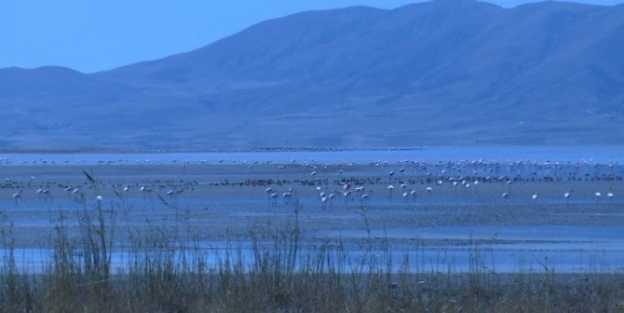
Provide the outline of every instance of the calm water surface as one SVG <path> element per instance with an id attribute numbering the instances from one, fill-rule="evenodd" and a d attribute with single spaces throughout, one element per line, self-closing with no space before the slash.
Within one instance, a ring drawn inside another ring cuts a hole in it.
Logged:
<path id="1" fill-rule="evenodd" d="M 92 165 L 104 163 L 113 163 L 132 164 L 186 162 L 193 163 L 199 162 L 211 164 L 230 164 L 234 162 L 266 162 L 285 163 L 298 162 L 339 163 L 346 162 L 365 163 L 372 162 L 423 161 L 430 162 L 447 161 L 478 160 L 503 162 L 507 161 L 568 162 L 608 163 L 619 162 L 624 163 L 624 146 L 540 146 L 518 147 L 488 146 L 484 147 L 447 147 L 421 148 L 410 150 L 355 150 L 333 151 L 272 151 L 260 152 L 256 151 L 238 152 L 178 152 L 116 153 L 0 153 L 0 165 L 64 164 L 79 164 Z"/>

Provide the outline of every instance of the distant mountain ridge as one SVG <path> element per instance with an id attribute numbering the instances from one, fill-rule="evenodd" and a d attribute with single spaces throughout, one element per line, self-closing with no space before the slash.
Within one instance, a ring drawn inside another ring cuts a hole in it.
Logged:
<path id="1" fill-rule="evenodd" d="M 426 145 L 513 144 L 622 144 L 624 136 L 624 5 L 598 6 L 559 2 L 530 3 L 509 9 L 471 0 L 437 0 L 386 10 L 364 7 L 304 12 L 260 23 L 197 50 L 93 74 L 84 74 L 62 67 L 47 67 L 30 70 L 15 68 L 0 69 L 0 103 L 5 109 L 0 115 L 0 148 L 63 148 L 102 147 L 152 149 L 243 149 L 272 147 L 405 148 Z"/>

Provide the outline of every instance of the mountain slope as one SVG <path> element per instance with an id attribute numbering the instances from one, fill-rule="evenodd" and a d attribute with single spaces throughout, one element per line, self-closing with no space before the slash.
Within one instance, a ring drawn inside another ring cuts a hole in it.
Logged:
<path id="1" fill-rule="evenodd" d="M 620 126 L 624 117 L 624 56 L 624 5 L 609 7 L 557 2 L 534 3 L 506 9 L 486 3 L 468 0 L 436 0 L 391 10 L 357 7 L 336 10 L 305 12 L 261 23 L 202 48 L 166 58 L 88 75 L 61 68 L 45 68 L 33 70 L 0 69 L 0 104 L 14 109 L 2 112 L 1 119 L 16 121 L 0 127 L 6 147 L 73 147 L 96 146 L 149 148 L 234 149 L 269 147 L 345 147 L 374 148 L 450 144 L 616 144 L 624 141 L 624 132 Z"/>

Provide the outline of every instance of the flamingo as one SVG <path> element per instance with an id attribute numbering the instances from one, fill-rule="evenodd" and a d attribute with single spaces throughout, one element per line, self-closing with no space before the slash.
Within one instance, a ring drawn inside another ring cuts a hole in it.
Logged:
<path id="1" fill-rule="evenodd" d="M 13 194 L 12 197 L 15 201 L 17 204 L 19 199 L 20 200 L 22 197 L 22 190 L 19 190 L 19 191 Z"/>
<path id="2" fill-rule="evenodd" d="M 42 194 L 45 200 L 50 199 L 48 200 L 53 200 L 53 198 L 50 193 L 50 190 L 46 188 L 44 188 L 41 192 L 41 196 Z"/>
<path id="3" fill-rule="evenodd" d="M 351 188 L 351 184 L 348 182 L 347 182 L 343 184 L 343 190 L 347 191 L 348 190 Z"/>
<path id="4" fill-rule="evenodd" d="M 272 193 L 269 195 L 269 199 L 271 206 L 277 206 L 277 203 L 278 193 L 274 192 L 276 193 Z"/>
<path id="5" fill-rule="evenodd" d="M 352 193 L 349 189 L 348 191 L 346 191 L 342 193 L 345 201 L 345 204 L 350 198 L 353 199 L 352 197 Z"/>
<path id="6" fill-rule="evenodd" d="M 36 190 L 36 192 L 39 196 L 40 201 L 41 199 L 46 200 L 50 198 L 51 200 L 50 192 L 48 189 L 44 188 L 40 188 Z"/>
<path id="7" fill-rule="evenodd" d="M 368 203 L 368 199 L 369 200 L 371 195 L 373 191 L 372 190 L 368 193 L 363 193 L 360 198 L 361 198 L 362 205 L 363 204 Z"/>
<path id="8" fill-rule="evenodd" d="M 174 189 L 172 190 L 168 190 L 166 194 L 169 196 L 176 196 L 180 194 L 185 190 L 183 189 L 177 189 L 179 190 Z"/>
<path id="9" fill-rule="evenodd" d="M 143 185 L 140 189 L 141 192 L 143 193 L 144 197 L 148 197 L 152 194 L 150 193 L 154 190 L 152 188 L 144 186 Z"/>
<path id="10" fill-rule="evenodd" d="M 325 209 L 326 207 L 327 197 L 320 197 L 321 205 L 322 203 L 322 208 Z"/>
<path id="11" fill-rule="evenodd" d="M 572 192 L 572 189 L 568 190 L 570 191 L 564 193 L 564 197 L 566 201 L 566 204 L 569 205 L 569 200 L 571 196 Z"/>
<path id="12" fill-rule="evenodd" d="M 328 202 L 331 208 L 333 201 L 333 200 L 335 196 L 333 193 L 331 193 L 326 196 L 324 194 L 321 198 L 322 208 L 325 209 L 327 204 Z"/>
<path id="13" fill-rule="evenodd" d="M 292 194 L 289 192 L 284 192 L 282 196 L 282 197 L 284 201 L 284 205 L 288 205 L 288 204 L 292 203 Z"/>
<path id="14" fill-rule="evenodd" d="M 393 194 L 394 186 L 392 185 L 390 185 L 387 187 L 388 191 L 388 198 L 390 198 L 391 199 Z"/>

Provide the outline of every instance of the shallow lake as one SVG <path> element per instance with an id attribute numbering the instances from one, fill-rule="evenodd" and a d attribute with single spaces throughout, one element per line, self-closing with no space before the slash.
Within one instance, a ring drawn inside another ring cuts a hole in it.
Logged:
<path id="1" fill-rule="evenodd" d="M 82 173 L 83 168 L 95 169 L 96 176 L 104 181 L 98 189 L 107 205 L 116 206 L 114 191 L 126 186 L 132 186 L 125 197 L 130 206 L 128 221 L 137 227 L 148 217 L 172 216 L 171 209 L 162 203 L 156 195 L 160 195 L 188 213 L 195 228 L 246 227 L 247 220 L 282 219 L 286 216 L 286 204 L 267 202 L 266 179 L 281 180 L 285 185 L 270 185 L 284 193 L 291 185 L 298 189 L 309 224 L 308 236 L 349 240 L 349 263 L 356 264 L 367 258 L 378 258 L 381 264 L 392 258 L 396 271 L 407 255 L 409 269 L 416 271 L 465 271 L 474 266 L 475 248 L 480 251 L 480 266 L 499 272 L 528 270 L 539 271 L 554 267 L 559 272 L 624 271 L 624 182 L 612 178 L 624 174 L 624 147 L 609 146 L 589 147 L 439 147 L 408 150 L 342 151 L 192 152 L 132 153 L 0 153 L 0 175 L 5 181 L 0 207 L 8 222 L 14 222 L 19 236 L 27 236 L 29 232 L 41 232 L 37 238 L 46 237 L 60 208 L 74 212 L 83 206 L 67 188 L 81 188 L 91 205 L 96 197 Z M 368 201 L 337 199 L 329 204 L 320 203 L 319 192 L 329 193 L 341 188 L 339 169 L 352 180 L 375 192 Z M 41 271 L 43 264 L 52 257 L 50 247 L 25 245 L 15 247 L 14 255 L 19 266 L 30 271 Z M 507 175 L 504 181 L 490 180 L 468 187 L 462 180 L 446 181 L 427 193 L 428 177 L 439 175 L 447 169 L 444 162 L 458 162 L 443 176 L 480 175 Z M 391 245 L 374 252 L 352 243 L 367 240 L 359 208 L 366 205 L 370 208 L 372 226 L 369 236 L 391 240 Z M 228 243 L 209 236 L 202 243 L 209 264 L 216 264 Z M 122 241 L 112 255 L 113 267 L 124 268 L 131 256 Z M 417 200 L 401 199 L 399 186 L 404 182 L 410 190 L 419 191 Z M 253 259 L 251 243 L 242 239 L 240 254 L 246 259 Z M 34 191 L 49 187 L 53 197 L 45 198 Z M 139 191 L 140 186 L 154 188 L 154 195 L 148 195 Z M 558 182 L 544 182 L 540 180 L 553 175 L 562 179 Z M 185 190 L 179 196 L 169 197 L 165 193 L 172 190 Z M 534 178 L 535 182 L 528 180 L 511 183 L 511 177 Z M 398 188 L 393 199 L 388 192 L 388 183 Z M 570 200 L 562 196 L 573 187 L 576 191 Z M 469 166 L 475 160 L 487 162 L 486 166 Z M 10 196 L 21 189 L 24 193 L 18 200 Z M 0 259 L 7 257 L 7 247 L 1 247 Z M 417 244 L 419 239 L 434 243 L 422 247 Z M 535 191 L 539 192 L 539 201 L 530 200 Z M 462 244 L 471 240 L 479 241 L 477 246 Z M 492 163 L 503 164 L 500 169 L 492 170 Z M 511 192 L 511 198 L 501 198 L 502 192 Z M 254 180 L 254 185 L 241 185 L 245 180 Z M 342 165 L 325 169 L 325 164 Z M 400 167 L 406 167 L 405 173 L 398 174 Z M 601 198 L 595 196 L 595 191 L 602 191 Z M 228 183 L 241 182 L 240 188 Z M 616 194 L 607 200 L 607 192 Z M 549 166 L 535 167 L 534 162 Z M 288 168 L 274 166 L 284 163 Z M 522 166 L 510 165 L 522 161 Z"/>

